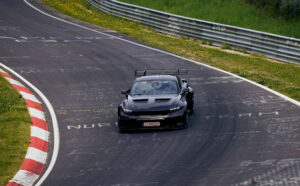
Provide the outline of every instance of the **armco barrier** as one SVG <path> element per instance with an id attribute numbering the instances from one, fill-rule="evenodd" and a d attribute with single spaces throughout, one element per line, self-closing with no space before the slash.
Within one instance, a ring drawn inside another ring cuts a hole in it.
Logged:
<path id="1" fill-rule="evenodd" d="M 231 48 L 239 50 L 245 50 L 250 53 L 258 53 L 277 60 L 298 64 L 300 64 L 300 39 L 291 38 L 253 30 L 205 21 L 184 17 L 150 9 L 112 0 L 86 0 L 94 6 L 104 12 L 120 17 L 136 21 L 153 28 L 157 31 L 173 35 L 190 37 L 200 40 L 204 40 L 216 46 L 229 45 Z"/>

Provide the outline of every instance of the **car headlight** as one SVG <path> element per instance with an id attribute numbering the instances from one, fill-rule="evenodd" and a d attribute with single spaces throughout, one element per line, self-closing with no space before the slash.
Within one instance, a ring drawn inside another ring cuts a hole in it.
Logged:
<path id="1" fill-rule="evenodd" d="M 173 107 L 175 108 L 171 108 L 170 111 L 176 111 L 181 109 L 182 108 L 184 107 Z"/>
<path id="2" fill-rule="evenodd" d="M 132 113 L 132 110 L 126 109 L 122 107 L 123 112 L 127 113 L 128 114 Z"/>

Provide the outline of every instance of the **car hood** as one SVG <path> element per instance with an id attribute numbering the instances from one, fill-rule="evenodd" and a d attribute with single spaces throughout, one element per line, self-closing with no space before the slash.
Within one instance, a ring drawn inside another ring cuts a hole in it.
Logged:
<path id="1" fill-rule="evenodd" d="M 146 95 L 148 96 L 143 96 L 137 95 L 139 96 L 134 96 L 128 95 L 127 99 L 125 99 L 123 103 L 125 108 L 129 109 L 135 112 L 136 111 L 140 112 L 141 111 L 163 111 L 171 109 L 179 106 L 181 96 L 179 95 L 170 95 L 156 96 L 152 96 Z"/>

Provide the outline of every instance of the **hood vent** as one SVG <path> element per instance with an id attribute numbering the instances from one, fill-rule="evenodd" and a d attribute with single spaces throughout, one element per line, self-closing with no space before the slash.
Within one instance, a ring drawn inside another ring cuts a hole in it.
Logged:
<path id="1" fill-rule="evenodd" d="M 148 102 L 148 99 L 134 99 L 132 100 L 136 103 L 144 103 Z"/>
<path id="2" fill-rule="evenodd" d="M 170 98 L 159 98 L 155 99 L 155 102 L 167 102 L 171 100 Z"/>

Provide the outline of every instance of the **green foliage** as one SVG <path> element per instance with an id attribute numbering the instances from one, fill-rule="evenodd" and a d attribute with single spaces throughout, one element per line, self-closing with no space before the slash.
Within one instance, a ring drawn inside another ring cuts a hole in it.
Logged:
<path id="1" fill-rule="evenodd" d="M 265 85 L 266 83 L 266 79 L 263 77 L 259 77 L 259 79 L 258 83 L 262 85 Z"/>
<path id="2" fill-rule="evenodd" d="M 124 2 L 159 10 L 171 13 L 203 20 L 236 26 L 272 33 L 291 37 L 300 38 L 300 0 L 224 0 L 152 0 L 119 0 Z"/>
<path id="3" fill-rule="evenodd" d="M 221 48 L 225 50 L 227 49 L 231 49 L 230 45 L 229 45 L 225 43 L 223 44 L 222 44 Z"/>
<path id="4" fill-rule="evenodd" d="M 247 52 L 245 48 L 239 47 L 237 47 L 233 49 L 242 53 L 245 53 L 246 55 Z"/>
<path id="5" fill-rule="evenodd" d="M 30 118 L 24 100 L 16 90 L 0 75 L 0 185 L 5 185 L 15 174 L 19 169 L 24 159 L 27 149 L 29 143 L 30 129 Z"/>
<path id="6" fill-rule="evenodd" d="M 244 0 L 249 3 L 250 3 L 263 10 L 273 15 L 285 18 L 286 19 L 294 19 L 299 18 L 300 14 L 300 1 L 298 0 Z"/>

